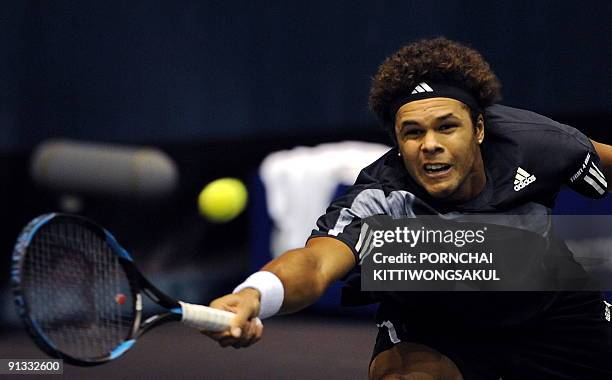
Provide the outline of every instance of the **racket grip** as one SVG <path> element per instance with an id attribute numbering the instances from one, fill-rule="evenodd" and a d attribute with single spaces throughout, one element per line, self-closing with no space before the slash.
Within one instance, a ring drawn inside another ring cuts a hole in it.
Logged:
<path id="1" fill-rule="evenodd" d="M 182 322 L 191 327 L 197 328 L 197 329 L 216 332 L 226 330 L 230 325 L 230 321 L 235 317 L 234 313 L 201 305 L 178 301 L 182 308 Z"/>

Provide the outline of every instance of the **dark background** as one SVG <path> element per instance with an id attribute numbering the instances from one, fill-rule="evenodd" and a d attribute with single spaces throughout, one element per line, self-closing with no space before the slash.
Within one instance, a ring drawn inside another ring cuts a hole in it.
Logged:
<path id="1" fill-rule="evenodd" d="M 612 78 L 609 74 L 612 51 L 609 43 L 611 3 L 607 1 L 538 1 L 520 2 L 462 1 L 386 1 L 368 2 L 315 0 L 307 2 L 255 1 L 104 1 L 11 1 L 2 3 L 0 31 L 1 126 L 0 147 L 8 151 L 27 149 L 44 138 L 58 135 L 115 142 L 156 143 L 258 138 L 265 134 L 280 137 L 304 134 L 305 130 L 317 135 L 336 130 L 368 129 L 375 122 L 368 112 L 366 102 L 370 79 L 382 59 L 413 39 L 443 35 L 471 45 L 489 61 L 504 85 L 504 103 L 562 118 L 609 117 Z"/>
<path id="2" fill-rule="evenodd" d="M 345 139 L 387 142 L 366 106 L 370 79 L 385 57 L 413 39 L 442 35 L 466 43 L 484 54 L 503 84 L 504 104 L 530 109 L 576 127 L 594 139 L 612 144 L 612 88 L 611 1 L 375 1 L 368 2 L 315 0 L 307 2 L 253 1 L 4 1 L 0 6 L 0 196 L 3 223 L 0 241 L 2 305 L 0 323 L 8 329 L 15 320 L 7 287 L 11 250 L 20 228 L 32 217 L 58 208 L 58 195 L 34 185 L 27 174 L 31 151 L 41 141 L 54 137 L 109 143 L 159 146 L 179 164 L 180 186 L 172 196 L 157 202 L 86 196 L 82 213 L 107 226 L 134 255 L 144 271 L 166 290 L 202 301 L 230 288 L 249 271 L 255 224 L 262 222 L 253 216 L 253 204 L 237 219 L 225 225 L 212 225 L 199 217 L 194 203 L 201 186 L 218 177 L 234 175 L 253 187 L 260 162 L 270 151 Z"/>

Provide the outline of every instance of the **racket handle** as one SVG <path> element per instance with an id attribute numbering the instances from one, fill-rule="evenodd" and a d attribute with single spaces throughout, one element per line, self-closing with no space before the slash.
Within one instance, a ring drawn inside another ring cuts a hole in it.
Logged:
<path id="1" fill-rule="evenodd" d="M 182 308 L 182 322 L 189 326 L 202 330 L 211 331 L 223 331 L 230 327 L 230 321 L 235 317 L 234 313 L 201 305 L 178 301 Z"/>
<path id="2" fill-rule="evenodd" d="M 196 304 L 192 304 L 178 301 L 182 308 L 182 322 L 189 326 L 202 330 L 218 332 L 223 331 L 229 328 L 230 322 L 237 314 L 231 312 Z M 262 325 L 260 318 L 254 318 L 257 324 Z"/>

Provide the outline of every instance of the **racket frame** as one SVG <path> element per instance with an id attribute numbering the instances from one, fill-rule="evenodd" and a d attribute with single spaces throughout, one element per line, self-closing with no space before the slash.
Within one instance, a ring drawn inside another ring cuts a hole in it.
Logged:
<path id="1" fill-rule="evenodd" d="M 139 271 L 135 265 L 131 256 L 117 241 L 112 234 L 89 219 L 77 215 L 58 213 L 48 213 L 35 218 L 23 229 L 18 238 L 12 256 L 11 282 L 16 310 L 24 324 L 28 333 L 40 349 L 47 354 L 53 357 L 65 360 L 69 364 L 84 366 L 92 366 L 105 363 L 122 355 L 131 348 L 138 338 L 156 326 L 173 321 L 180 321 L 182 317 L 182 311 L 181 306 L 177 300 L 165 294 L 150 283 Z M 68 219 L 83 225 L 91 231 L 103 238 L 116 255 L 127 277 L 133 300 L 134 318 L 132 326 L 124 341 L 105 356 L 85 360 L 71 356 L 59 350 L 30 316 L 30 308 L 24 292 L 22 279 L 23 267 L 29 245 L 36 234 L 42 226 L 63 219 Z M 153 315 L 142 321 L 142 293 L 168 311 Z"/>

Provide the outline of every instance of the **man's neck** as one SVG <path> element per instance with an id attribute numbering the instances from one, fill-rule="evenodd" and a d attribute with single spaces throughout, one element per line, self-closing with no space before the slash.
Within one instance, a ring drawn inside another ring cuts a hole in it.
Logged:
<path id="1" fill-rule="evenodd" d="M 481 155 L 479 155 L 474 163 L 473 170 L 468 175 L 459 187 L 457 191 L 448 197 L 441 200 L 443 203 L 452 204 L 457 204 L 464 203 L 476 198 L 482 193 L 486 186 L 487 179 L 483 161 Z"/>

